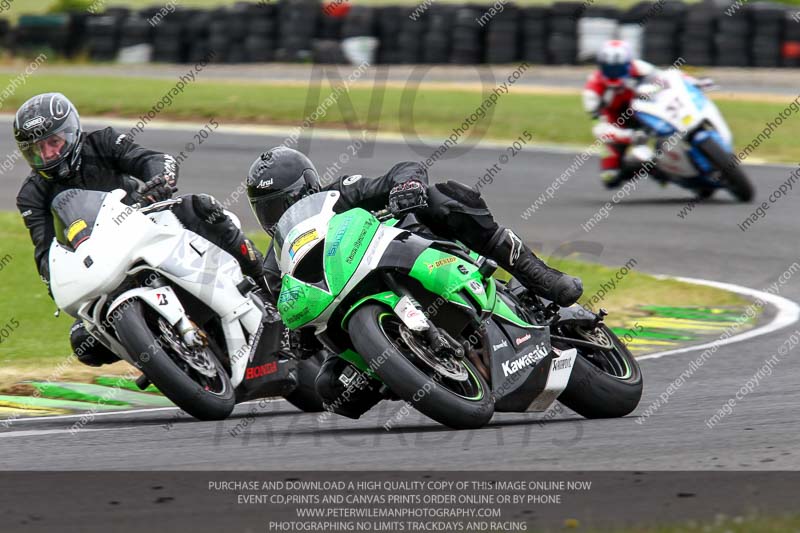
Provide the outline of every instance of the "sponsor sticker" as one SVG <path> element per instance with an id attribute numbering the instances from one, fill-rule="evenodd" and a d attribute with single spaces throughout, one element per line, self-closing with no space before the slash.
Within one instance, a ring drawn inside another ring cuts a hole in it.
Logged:
<path id="1" fill-rule="evenodd" d="M 318 234 L 316 229 L 312 229 L 303 233 L 296 238 L 292 243 L 289 250 L 290 257 L 293 258 L 296 253 L 299 249 L 305 245 L 318 239 Z"/>
<path id="2" fill-rule="evenodd" d="M 364 175 L 358 174 L 354 175 L 349 176 L 342 181 L 343 185 L 350 185 L 360 180 L 363 176 Z"/>
<path id="3" fill-rule="evenodd" d="M 434 269 L 456 262 L 457 258 L 453 256 L 438 260 L 433 263 L 425 263 L 428 269 L 431 274 Z"/>
<path id="4" fill-rule="evenodd" d="M 484 288 L 482 284 L 475 280 L 471 280 L 469 283 L 469 286 L 475 295 L 481 295 L 485 293 Z"/>
<path id="5" fill-rule="evenodd" d="M 494 345 L 492 345 L 492 349 L 496 351 L 502 348 L 508 347 L 508 343 L 507 340 L 504 339 L 503 341 L 498 344 Z"/>
<path id="6" fill-rule="evenodd" d="M 515 343 L 518 346 L 527 341 L 531 338 L 531 334 L 526 334 L 526 335 L 516 338 Z"/>
<path id="7" fill-rule="evenodd" d="M 87 224 L 85 220 L 81 219 L 78 219 L 71 224 L 68 229 L 66 237 L 67 241 L 71 242 L 81 231 L 87 228 Z"/>

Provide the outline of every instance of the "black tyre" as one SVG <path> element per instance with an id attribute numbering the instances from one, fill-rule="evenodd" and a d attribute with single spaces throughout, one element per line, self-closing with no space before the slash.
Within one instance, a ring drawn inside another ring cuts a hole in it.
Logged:
<path id="1" fill-rule="evenodd" d="M 374 371 L 392 391 L 426 416 L 454 429 L 477 429 L 489 422 L 494 412 L 494 404 L 490 389 L 482 376 L 466 359 L 450 362 L 453 367 L 448 370 L 467 375 L 465 380 L 456 380 L 435 369 L 412 350 L 427 351 L 425 343 L 409 332 L 395 314 L 379 304 L 366 304 L 355 312 L 349 322 L 349 330 L 358 333 L 351 337 L 354 346 Z"/>
<path id="2" fill-rule="evenodd" d="M 316 355 L 300 362 L 298 366 L 298 379 L 299 383 L 296 389 L 290 394 L 285 396 L 285 399 L 302 411 L 307 412 L 320 412 L 324 411 L 322 400 L 316 392 L 315 381 L 320 369 L 323 359 L 322 355 Z"/>
<path id="3" fill-rule="evenodd" d="M 700 150 L 705 154 L 715 167 L 721 171 L 721 179 L 733 196 L 741 202 L 748 202 L 752 201 L 755 192 L 753 186 L 736 159 L 716 142 L 712 137 L 699 144 Z"/>
<path id="4" fill-rule="evenodd" d="M 118 339 L 139 364 L 140 368 L 150 381 L 168 398 L 187 413 L 200 420 L 223 420 L 229 416 L 235 405 L 234 391 L 227 372 L 209 346 L 196 356 L 201 360 L 207 372 L 214 372 L 213 377 L 204 374 L 188 364 L 176 351 L 182 345 L 182 340 L 173 327 L 148 307 L 144 306 L 138 300 L 122 305 L 121 318 L 115 322 Z"/>
<path id="5" fill-rule="evenodd" d="M 578 348 L 578 353 L 567 387 L 559 397 L 559 401 L 577 413 L 589 419 L 622 417 L 631 413 L 639 404 L 643 389 L 642 375 L 638 364 L 630 352 L 614 333 L 602 324 L 592 332 L 576 330 L 572 336 L 613 347 L 612 353 L 598 350 L 593 352 L 584 348 Z"/>

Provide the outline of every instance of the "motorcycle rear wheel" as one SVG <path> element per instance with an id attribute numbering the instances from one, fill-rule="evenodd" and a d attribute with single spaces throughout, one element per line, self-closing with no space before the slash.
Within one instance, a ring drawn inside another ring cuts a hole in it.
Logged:
<path id="1" fill-rule="evenodd" d="M 638 363 L 622 341 L 605 325 L 601 324 L 591 332 L 586 332 L 590 338 L 579 334 L 579 340 L 587 340 L 611 346 L 610 352 L 579 347 L 578 352 L 567 387 L 558 399 L 563 404 L 579 414 L 589 419 L 622 417 L 631 413 L 639 404 L 643 390 L 642 374 Z"/>

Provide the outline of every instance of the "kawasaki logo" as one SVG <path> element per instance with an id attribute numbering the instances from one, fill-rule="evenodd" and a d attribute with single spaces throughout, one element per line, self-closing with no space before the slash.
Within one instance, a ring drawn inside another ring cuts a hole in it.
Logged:
<path id="1" fill-rule="evenodd" d="M 504 339 L 503 341 L 498 344 L 494 345 L 492 345 L 492 349 L 495 350 L 497 350 L 508 346 L 508 342 Z"/>
<path id="2" fill-rule="evenodd" d="M 525 368 L 536 364 L 548 355 L 548 351 L 543 344 L 541 344 L 536 346 L 533 350 L 512 361 L 504 361 L 501 366 L 506 377 L 516 373 Z"/>

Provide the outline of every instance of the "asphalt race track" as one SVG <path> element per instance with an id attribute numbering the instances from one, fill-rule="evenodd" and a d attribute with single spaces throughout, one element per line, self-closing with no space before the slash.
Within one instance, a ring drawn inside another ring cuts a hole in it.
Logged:
<path id="1" fill-rule="evenodd" d="M 778 368 L 711 430 L 704 424 L 763 364 L 795 329 L 796 325 L 771 334 L 723 347 L 648 420 L 638 425 L 635 415 L 624 419 L 588 421 L 571 413 L 540 423 L 541 416 L 497 414 L 489 427 L 476 431 L 452 432 L 414 413 L 387 432 L 381 426 L 401 405 L 384 402 L 358 422 L 332 416 L 320 422 L 317 415 L 300 413 L 284 401 L 239 406 L 232 419 L 214 424 L 194 421 L 172 409 L 97 416 L 74 436 L 69 429 L 79 417 L 18 421 L 0 433 L 0 468 L 4 470 L 183 470 L 453 470 L 790 470 L 800 468 L 800 423 L 795 410 L 800 403 L 800 372 L 793 352 L 782 358 Z M 526 150 L 509 160 L 491 183 L 480 188 L 500 222 L 516 229 L 530 243 L 537 243 L 546 256 L 562 244 L 576 240 L 602 244 L 602 253 L 584 258 L 616 266 L 634 257 L 641 271 L 725 281 L 761 290 L 772 283 L 797 259 L 800 222 L 792 193 L 771 206 L 766 216 L 745 233 L 736 227 L 755 207 L 732 204 L 725 192 L 697 207 L 683 220 L 676 215 L 692 196 L 677 188 L 643 182 L 588 234 L 581 227 L 612 195 L 598 184 L 596 159 L 590 160 L 528 221 L 520 215 L 572 161 L 575 155 Z M 181 166 L 180 193 L 208 192 L 223 200 L 240 184 L 253 158 L 265 147 L 281 142 L 284 138 L 217 132 L 195 150 Z M 432 181 L 456 179 L 473 186 L 498 159 L 503 148 L 454 149 L 430 170 Z M 378 142 L 373 153 L 352 160 L 343 168 L 350 173 L 379 174 L 399 160 L 424 159 L 436 148 L 416 145 L 416 152 L 400 142 Z M 693 353 L 642 361 L 646 387 L 638 415 L 685 369 Z M 160 131 L 151 127 L 136 139 L 143 144 L 177 154 L 190 142 L 196 129 Z M 759 203 L 788 178 L 791 167 L 746 167 L 757 187 Z M 321 173 L 348 150 L 349 141 L 314 139 L 309 150 Z M 13 209 L 15 193 L 25 173 L 22 164 L 0 176 L 0 209 Z M 251 230 L 255 223 L 244 196 L 230 207 Z M 791 281 L 781 288 L 781 296 L 800 301 L 800 284 Z M 256 415 L 238 437 L 228 433 L 247 419 L 249 411 Z M 4 135 L 0 144 L 1 154 L 12 153 L 11 135 Z M 10 120 L 5 117 L 1 128 L 10 133 Z"/>

